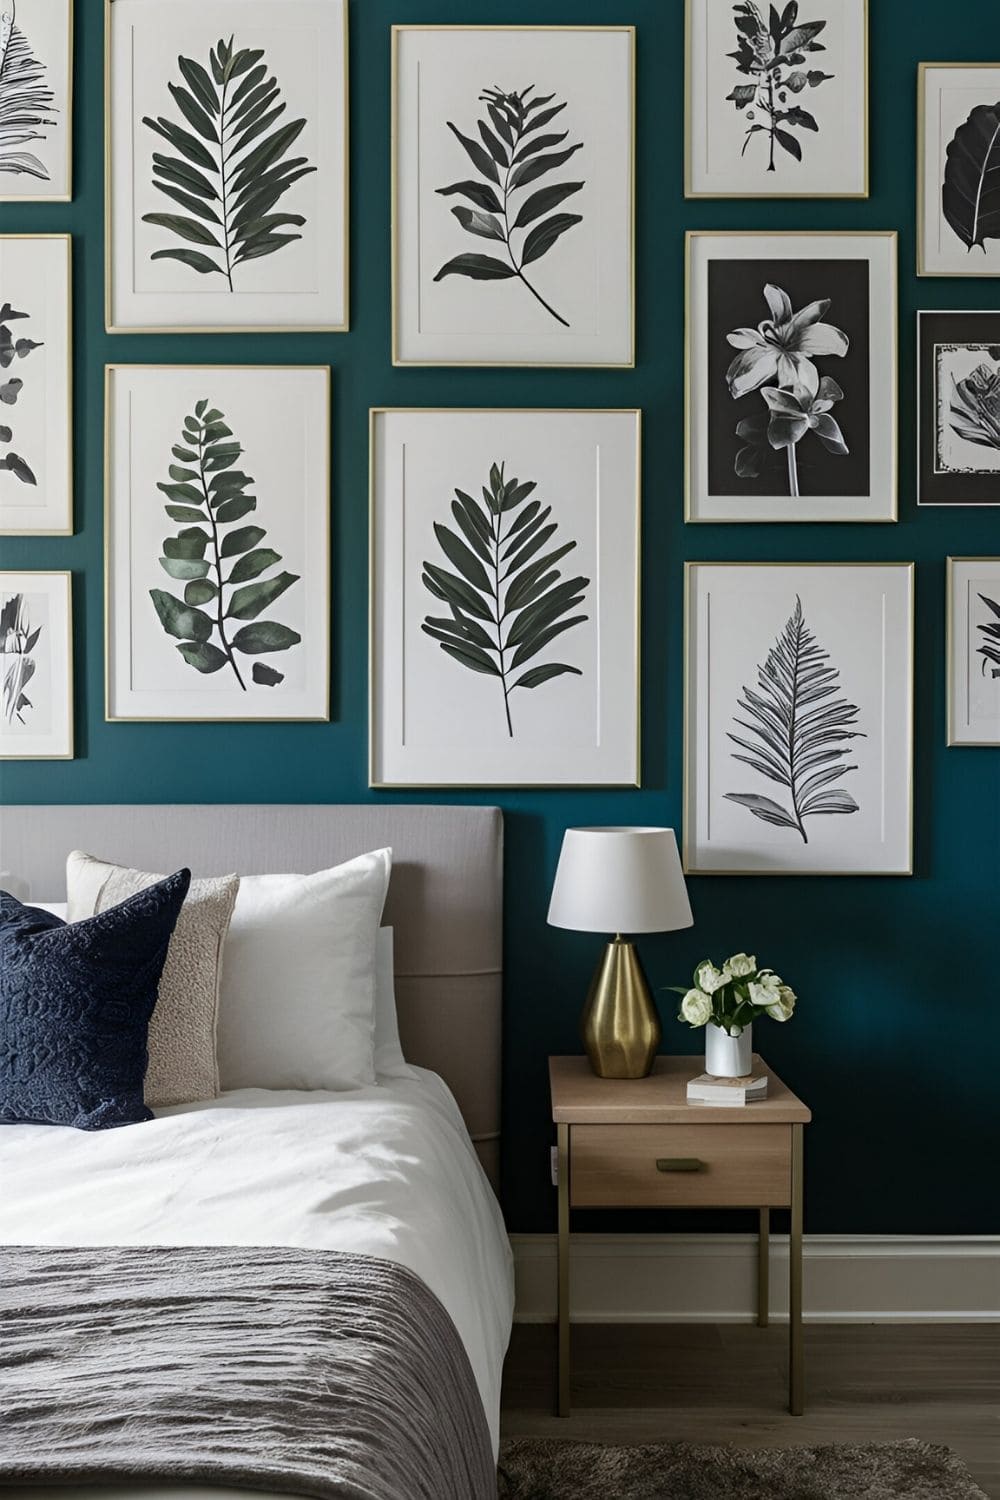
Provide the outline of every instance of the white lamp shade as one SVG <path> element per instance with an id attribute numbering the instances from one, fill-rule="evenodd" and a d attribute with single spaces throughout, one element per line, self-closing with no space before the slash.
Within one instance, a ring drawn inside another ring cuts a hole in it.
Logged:
<path id="1" fill-rule="evenodd" d="M 628 934 L 669 931 L 694 925 L 673 829 L 653 827 L 569 828 L 565 834 L 548 913 L 549 925 L 580 931 Z"/>

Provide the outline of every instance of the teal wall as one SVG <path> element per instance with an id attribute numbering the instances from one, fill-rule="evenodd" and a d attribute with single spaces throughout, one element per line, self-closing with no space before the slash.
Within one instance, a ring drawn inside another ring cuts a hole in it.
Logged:
<path id="1" fill-rule="evenodd" d="M 545 927 L 548 890 L 564 828 L 571 823 L 680 823 L 682 764 L 682 567 L 685 559 L 917 560 L 916 751 L 916 873 L 913 879 L 692 879 L 695 929 L 642 945 L 653 983 L 682 983 L 698 958 L 744 948 L 766 957 L 800 992 L 800 1009 L 790 1026 L 760 1025 L 760 1048 L 814 1108 L 807 1155 L 807 1228 L 812 1231 L 983 1233 L 1000 1231 L 999 1195 L 986 1189 L 996 1164 L 1000 1004 L 997 945 L 1000 880 L 1000 751 L 944 748 L 944 557 L 1000 553 L 1000 511 L 915 510 L 914 340 L 916 307 L 1000 307 L 1000 282 L 914 278 L 915 84 L 918 60 L 980 60 L 998 51 L 980 0 L 872 0 L 872 196 L 867 202 L 684 202 L 683 195 L 683 0 L 357 0 L 351 6 L 351 333 L 338 336 L 116 337 L 103 333 L 103 53 L 99 0 L 77 0 L 75 201 L 70 205 L 0 206 L 3 231 L 73 231 L 75 260 L 77 534 L 73 538 L 0 540 L 4 567 L 74 570 L 78 747 L 75 762 L 0 766 L 4 802 L 374 801 L 366 785 L 367 408 L 371 405 L 638 406 L 644 409 L 643 791 L 469 793 L 460 800 L 501 804 L 507 813 L 506 1082 L 506 1204 L 511 1228 L 528 1231 L 552 1225 L 545 1062 L 549 1052 L 579 1050 L 576 1022 L 597 942 Z M 635 371 L 392 370 L 390 360 L 389 241 L 389 23 L 460 20 L 483 22 L 635 22 L 638 27 L 638 363 Z M 326 726 L 107 725 L 103 717 L 102 536 L 102 368 L 105 362 L 330 362 L 334 366 L 333 722 Z M 686 227 L 900 230 L 901 518 L 899 525 L 687 527 L 682 524 L 683 232 Z M 666 1048 L 694 1052 L 698 1038 L 666 1019 Z M 430 792 L 399 800 L 450 800 Z"/>

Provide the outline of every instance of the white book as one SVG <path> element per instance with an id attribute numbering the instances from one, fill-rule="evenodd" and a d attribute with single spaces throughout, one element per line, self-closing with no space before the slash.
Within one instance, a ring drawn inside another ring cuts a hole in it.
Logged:
<path id="1" fill-rule="evenodd" d="M 687 1088 L 687 1099 L 689 1103 L 697 1103 L 737 1107 L 767 1098 L 767 1076 L 763 1075 L 746 1078 L 718 1078 L 703 1074 L 689 1081 Z"/>

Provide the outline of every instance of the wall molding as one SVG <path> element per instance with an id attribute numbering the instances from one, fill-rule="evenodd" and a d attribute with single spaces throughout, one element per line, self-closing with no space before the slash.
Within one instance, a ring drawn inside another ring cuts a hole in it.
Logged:
<path id="1" fill-rule="evenodd" d="M 813 1235 L 804 1239 L 804 1317 L 808 1322 L 931 1323 L 1000 1323 L 1000 1237 Z M 754 1321 L 756 1289 L 756 1236 L 747 1234 L 602 1235 L 573 1233 L 571 1253 L 572 1317 L 579 1322 L 707 1322 L 736 1323 Z M 517 1281 L 517 1322 L 551 1322 L 556 1316 L 556 1236 L 512 1234 Z M 770 1316 L 775 1322 L 787 1321 L 788 1236 L 772 1234 L 770 1248 Z"/>

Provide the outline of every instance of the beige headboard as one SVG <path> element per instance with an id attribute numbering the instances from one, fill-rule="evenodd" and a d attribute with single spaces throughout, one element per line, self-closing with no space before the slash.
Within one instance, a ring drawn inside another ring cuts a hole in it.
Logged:
<path id="1" fill-rule="evenodd" d="M 438 1072 L 454 1092 L 490 1177 L 496 1184 L 499 1153 L 502 949 L 502 817 L 498 808 L 380 805 L 13 806 L 0 809 L 0 867 L 29 883 L 29 900 L 65 900 L 65 857 L 71 849 L 80 848 L 102 858 L 157 872 L 189 866 L 196 876 L 223 873 L 309 872 L 326 868 L 373 848 L 392 846 L 395 860 L 384 921 L 394 927 L 396 986 L 401 1036 L 407 1059 Z"/>

